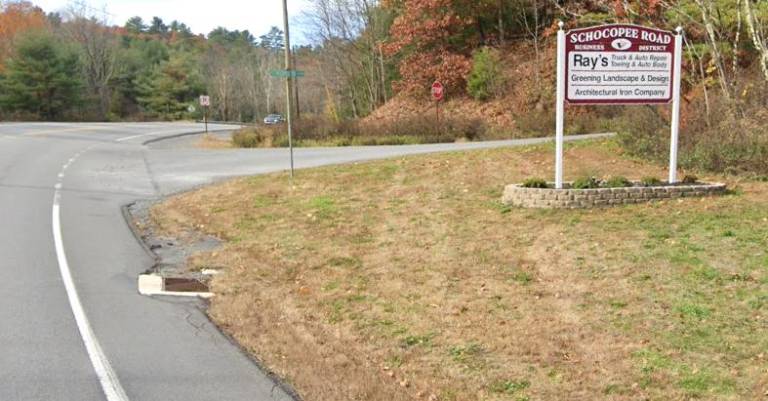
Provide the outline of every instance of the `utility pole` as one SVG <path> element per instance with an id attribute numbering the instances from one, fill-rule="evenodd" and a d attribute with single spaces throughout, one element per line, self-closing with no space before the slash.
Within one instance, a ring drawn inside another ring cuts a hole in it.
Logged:
<path id="1" fill-rule="evenodd" d="M 287 0 L 283 0 L 284 35 L 285 68 L 288 72 L 288 76 L 286 79 L 286 92 L 287 114 L 287 124 L 290 156 L 291 176 L 292 180 L 294 177 L 294 157 L 292 137 L 292 97 L 293 73 L 290 40 Z"/>

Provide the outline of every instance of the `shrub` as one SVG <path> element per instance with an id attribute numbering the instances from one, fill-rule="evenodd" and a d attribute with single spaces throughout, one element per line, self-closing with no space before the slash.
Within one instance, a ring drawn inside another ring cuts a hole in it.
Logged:
<path id="1" fill-rule="evenodd" d="M 570 135 L 612 132 L 616 131 L 615 122 L 616 117 L 623 113 L 623 108 L 615 106 L 603 106 L 594 108 L 587 108 L 578 113 L 574 113 L 566 118 L 565 132 Z M 554 117 L 549 120 L 553 121 Z"/>
<path id="2" fill-rule="evenodd" d="M 739 80 L 744 85 L 733 92 L 740 95 L 731 99 L 715 96 L 710 98 L 708 107 L 702 96 L 695 97 L 695 90 L 689 104 L 685 109 L 681 126 L 679 163 L 681 167 L 691 168 L 731 174 L 768 174 L 768 86 L 757 76 L 746 76 Z M 661 162 L 666 161 L 669 150 L 669 120 L 661 117 L 654 107 L 629 108 L 616 122 L 620 145 L 631 155 Z"/>
<path id="3" fill-rule="evenodd" d="M 523 113 L 515 117 L 515 127 L 521 132 L 523 137 L 532 137 L 553 135 L 555 131 L 555 117 L 554 112 L 546 112 L 528 111 L 530 112 Z"/>
<path id="4" fill-rule="evenodd" d="M 578 113 L 569 114 L 566 119 L 565 134 L 570 135 L 602 133 L 616 131 L 614 118 L 620 114 L 615 107 L 611 106 L 596 108 L 580 108 Z M 546 107 L 538 107 L 515 116 L 515 127 L 526 137 L 554 135 L 555 131 L 555 111 L 548 106 L 554 106 L 556 101 L 547 99 L 541 94 L 533 93 L 529 96 L 538 97 Z"/>
<path id="5" fill-rule="evenodd" d="M 234 132 L 232 136 L 232 142 L 235 146 L 243 148 L 254 148 L 264 146 L 265 140 L 264 133 L 253 127 L 249 127 L 247 128 L 243 128 Z"/>
<path id="6" fill-rule="evenodd" d="M 346 146 L 369 145 L 389 145 L 455 142 L 459 140 L 477 140 L 484 139 L 488 131 L 484 123 L 478 119 L 449 117 L 442 119 L 440 124 L 435 124 L 434 120 L 420 116 L 376 121 L 346 121 L 337 123 L 323 118 L 313 117 L 299 120 L 295 123 L 293 131 L 294 146 Z M 288 145 L 286 125 L 268 127 L 248 128 L 237 131 L 233 136 L 233 143 L 240 147 L 283 147 Z"/>
<path id="7" fill-rule="evenodd" d="M 641 180 L 641 185 L 646 186 L 644 187 L 658 186 L 662 184 L 661 180 L 655 177 L 651 177 L 649 176 L 647 177 L 643 177 Z"/>
<path id="8" fill-rule="evenodd" d="M 592 189 L 600 187 L 600 182 L 594 177 L 580 177 L 573 182 L 572 187 L 575 189 Z"/>
<path id="9" fill-rule="evenodd" d="M 546 180 L 539 178 L 528 178 L 530 179 L 526 179 L 522 184 L 522 187 L 529 188 L 549 188 L 549 185 Z"/>
<path id="10" fill-rule="evenodd" d="M 615 120 L 614 125 L 618 134 L 618 142 L 630 155 L 660 162 L 665 161 L 669 154 L 669 143 L 670 129 L 667 122 L 659 115 L 658 109 L 651 106 L 626 108 L 625 112 Z"/>
<path id="11" fill-rule="evenodd" d="M 503 80 L 500 66 L 501 62 L 498 50 L 487 47 L 484 47 L 473 54 L 472 69 L 467 81 L 467 89 L 469 94 L 474 98 L 478 100 L 486 100 L 496 96 L 500 91 L 503 84 Z"/>
<path id="12" fill-rule="evenodd" d="M 698 183 L 699 181 L 698 177 L 694 175 L 685 175 L 682 181 L 683 184 L 692 185 Z"/>
<path id="13" fill-rule="evenodd" d="M 621 176 L 615 176 L 617 177 L 612 177 L 606 181 L 604 186 L 608 188 L 613 188 L 630 187 L 634 185 L 630 180 L 625 177 Z"/>

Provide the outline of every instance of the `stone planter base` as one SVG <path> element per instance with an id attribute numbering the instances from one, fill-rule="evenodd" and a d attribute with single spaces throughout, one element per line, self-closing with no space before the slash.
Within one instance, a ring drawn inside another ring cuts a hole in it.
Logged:
<path id="1" fill-rule="evenodd" d="M 634 187 L 587 189 L 572 189 L 569 184 L 563 189 L 553 189 L 525 188 L 518 184 L 509 185 L 505 189 L 502 200 L 505 205 L 532 208 L 568 208 L 572 209 L 604 207 L 645 203 L 669 199 L 712 196 L 725 194 L 726 185 L 718 183 L 712 184 L 706 184 L 702 183 L 689 185 L 685 184 L 666 185 L 646 187 L 636 183 Z"/>

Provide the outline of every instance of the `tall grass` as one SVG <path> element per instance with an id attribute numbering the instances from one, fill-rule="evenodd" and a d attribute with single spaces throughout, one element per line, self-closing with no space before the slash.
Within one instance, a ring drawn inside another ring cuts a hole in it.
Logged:
<path id="1" fill-rule="evenodd" d="M 434 119 L 421 117 L 388 120 L 373 122 L 349 121 L 337 123 L 322 118 L 308 117 L 297 121 L 293 128 L 295 146 L 342 146 L 365 145 L 391 145 L 437 143 L 447 143 L 465 140 L 469 141 L 486 139 L 490 132 L 480 120 L 459 118 L 444 118 L 438 124 Z M 237 131 L 233 136 L 233 142 L 236 146 L 248 148 L 257 147 L 282 147 L 288 144 L 287 131 L 284 125 L 269 127 L 250 127 Z"/>
<path id="2" fill-rule="evenodd" d="M 766 85 L 762 87 L 739 91 L 740 97 L 736 99 L 712 98 L 708 107 L 700 100 L 688 105 L 683 116 L 683 123 L 681 127 L 679 163 L 681 167 L 730 174 L 743 174 L 764 175 L 768 173 L 768 95 L 765 95 Z M 668 160 L 670 131 L 668 118 L 660 113 L 658 108 L 642 107 L 625 111 L 615 122 L 621 145 L 632 155 L 661 162 Z"/>

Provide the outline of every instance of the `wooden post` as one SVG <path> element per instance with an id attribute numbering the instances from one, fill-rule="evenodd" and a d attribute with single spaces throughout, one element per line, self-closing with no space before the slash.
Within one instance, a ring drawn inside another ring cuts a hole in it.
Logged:
<path id="1" fill-rule="evenodd" d="M 284 44 L 285 68 L 289 75 L 286 79 L 286 91 L 287 113 L 287 125 L 289 146 L 290 158 L 290 168 L 291 178 L 294 178 L 294 157 L 292 135 L 292 90 L 293 78 L 291 74 L 293 70 L 292 65 L 290 42 L 289 25 L 287 0 L 283 0 L 284 35 Z"/>

